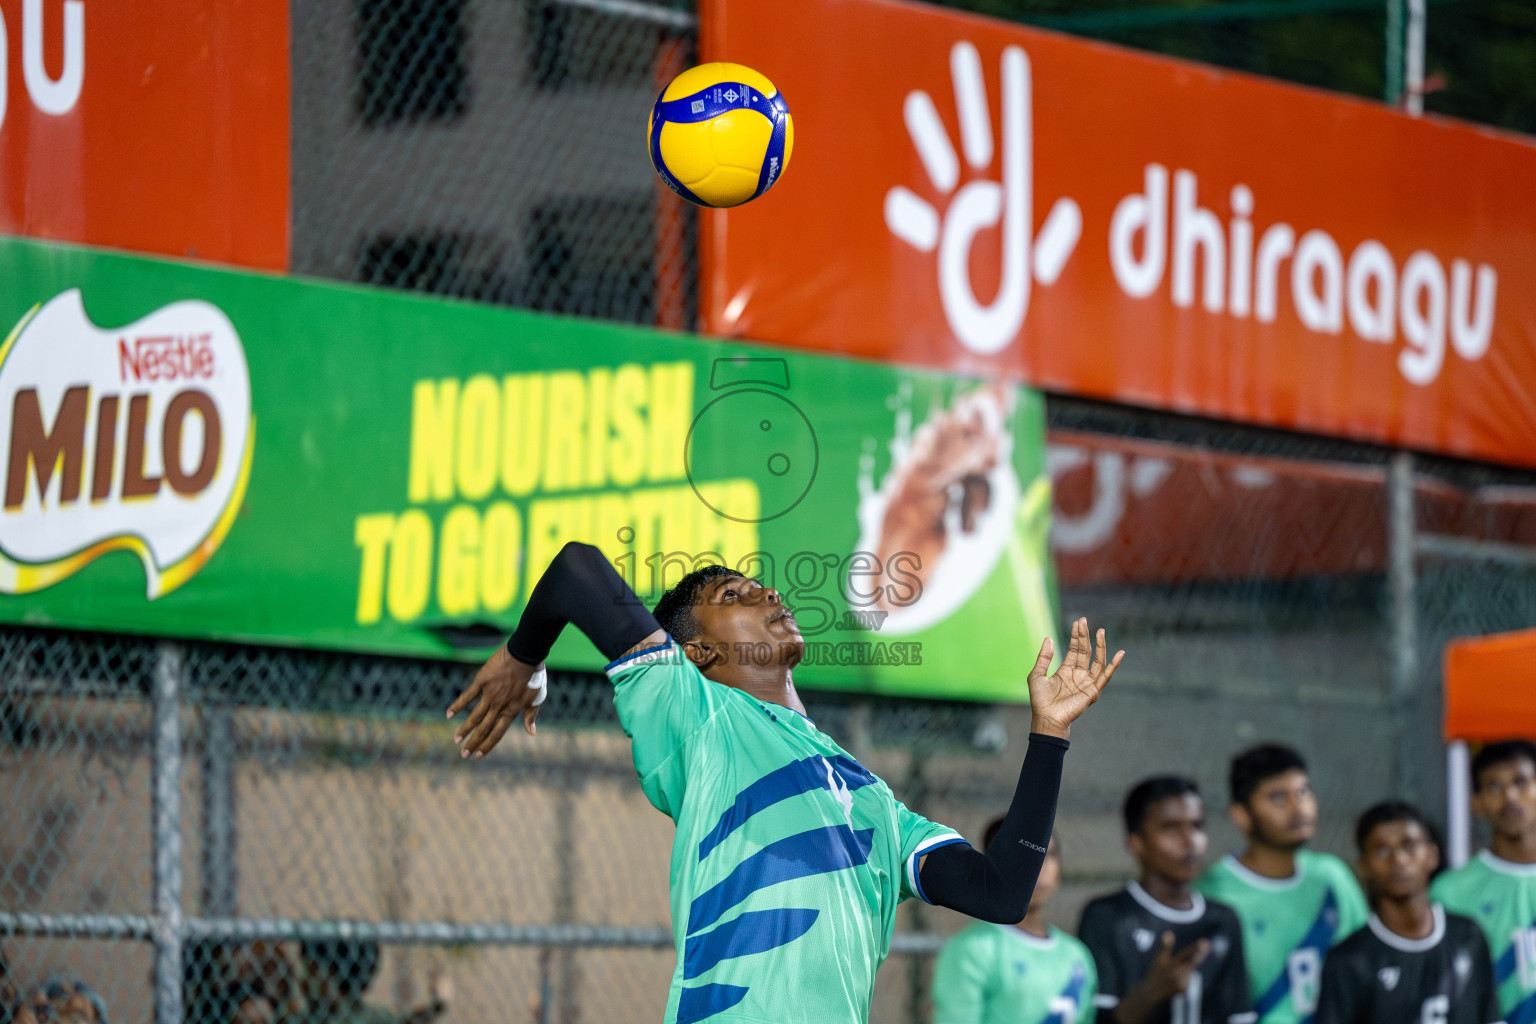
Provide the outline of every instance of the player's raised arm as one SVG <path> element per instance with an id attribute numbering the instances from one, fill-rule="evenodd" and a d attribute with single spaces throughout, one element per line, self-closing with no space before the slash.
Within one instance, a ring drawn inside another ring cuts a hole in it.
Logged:
<path id="1" fill-rule="evenodd" d="M 478 699 L 475 709 L 455 732 L 455 742 L 462 745 L 462 756 L 479 758 L 495 746 L 518 716 L 523 715 L 526 732 L 533 734 L 540 690 L 528 685 L 565 626 L 574 623 L 609 660 L 665 640 L 665 632 L 598 548 L 573 541 L 564 546 L 536 584 L 512 638 L 482 666 L 471 685 L 456 698 L 446 713 L 449 719 Z"/>
<path id="2" fill-rule="evenodd" d="M 1123 650 L 1108 659 L 1104 630 L 1098 630 L 1096 652 L 1090 642 L 1086 618 L 1073 623 L 1068 650 L 1056 674 L 1046 675 L 1054 653 L 1052 641 L 1046 638 L 1029 678 L 1033 728 L 1016 791 L 997 837 L 983 854 L 962 843 L 941 847 L 922 857 L 918 866 L 922 889 L 928 901 L 995 923 L 1014 924 L 1024 919 L 1052 834 L 1064 756 L 1071 724 L 1097 700 L 1124 656 Z"/>

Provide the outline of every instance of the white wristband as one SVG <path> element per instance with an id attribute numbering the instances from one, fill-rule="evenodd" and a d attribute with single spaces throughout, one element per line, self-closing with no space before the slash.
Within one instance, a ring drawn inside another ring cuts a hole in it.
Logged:
<path id="1" fill-rule="evenodd" d="M 539 691 L 531 706 L 538 707 L 545 701 L 548 695 L 547 676 L 545 665 L 542 661 L 534 671 L 528 683 L 528 689 Z"/>

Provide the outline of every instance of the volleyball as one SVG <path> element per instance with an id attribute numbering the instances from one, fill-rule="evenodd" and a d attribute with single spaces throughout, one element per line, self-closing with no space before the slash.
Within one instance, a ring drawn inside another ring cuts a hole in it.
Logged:
<path id="1" fill-rule="evenodd" d="M 697 66 L 680 73 L 662 92 L 653 107 L 646 136 L 652 163 L 665 185 L 682 198 L 697 205 L 721 208 L 738 206 L 762 195 L 781 177 L 790 160 L 793 146 L 793 122 L 785 102 L 769 78 L 752 69 L 735 63 L 717 62 Z"/>

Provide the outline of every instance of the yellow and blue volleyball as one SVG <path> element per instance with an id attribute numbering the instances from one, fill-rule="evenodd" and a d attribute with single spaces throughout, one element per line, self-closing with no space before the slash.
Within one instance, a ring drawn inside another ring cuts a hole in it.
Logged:
<path id="1" fill-rule="evenodd" d="M 771 81 L 753 69 L 735 63 L 717 62 L 696 66 L 679 74 L 658 97 L 649 120 L 647 143 L 652 162 L 663 182 L 680 197 L 697 205 L 720 208 L 738 206 L 762 195 L 782 176 L 793 150 L 793 125 L 786 103 Z"/>

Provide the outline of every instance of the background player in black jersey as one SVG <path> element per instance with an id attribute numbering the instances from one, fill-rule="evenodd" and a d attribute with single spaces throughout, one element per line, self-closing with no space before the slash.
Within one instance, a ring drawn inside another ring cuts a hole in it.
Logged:
<path id="1" fill-rule="evenodd" d="M 1204 803 L 1195 781 L 1169 774 L 1146 779 L 1129 790 L 1123 810 L 1129 850 L 1141 866 L 1140 878 L 1118 892 L 1095 899 L 1084 910 L 1078 934 L 1092 952 L 1099 972 L 1098 1024 L 1251 1024 L 1258 1016 L 1252 1011 L 1239 919 L 1229 907 L 1206 899 L 1191 886 L 1202 870 L 1207 844 Z"/>
<path id="2" fill-rule="evenodd" d="M 1429 880 L 1440 864 L 1440 849 L 1425 815 L 1411 805 L 1394 801 L 1375 805 L 1360 817 L 1355 836 L 1360 850 L 1359 870 L 1372 906 L 1369 922 L 1331 950 L 1325 962 L 1315 1024 L 1492 1024 L 1503 1020 L 1498 1007 L 1487 943 L 1479 926 L 1471 919 L 1448 913 L 1429 899 Z"/>

